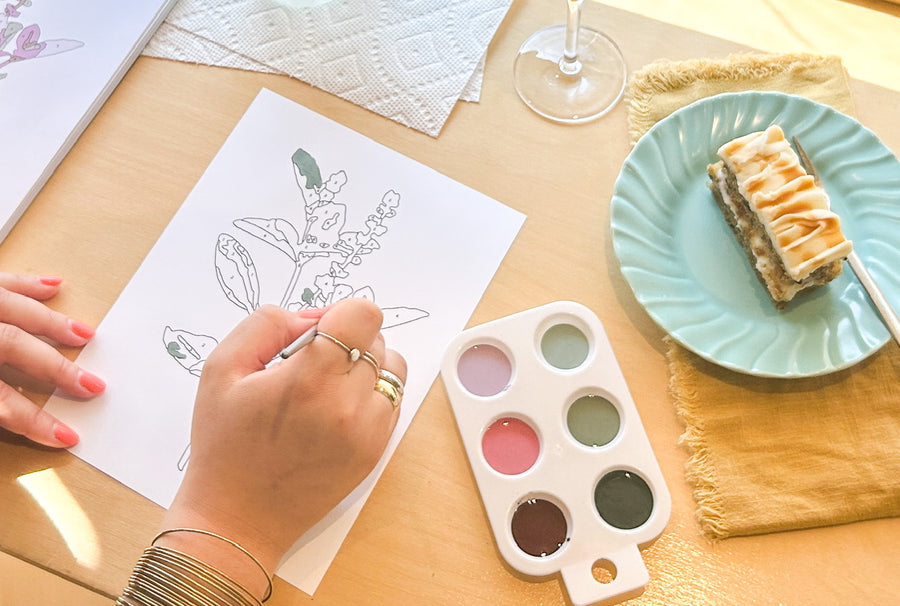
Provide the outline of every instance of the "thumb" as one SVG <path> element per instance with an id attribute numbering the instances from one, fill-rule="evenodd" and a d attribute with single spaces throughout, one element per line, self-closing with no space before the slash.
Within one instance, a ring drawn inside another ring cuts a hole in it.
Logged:
<path id="1" fill-rule="evenodd" d="M 308 329 L 318 322 L 317 314 L 306 313 L 301 315 L 273 305 L 265 305 L 260 307 L 236 326 L 218 345 L 209 357 L 206 368 L 226 368 L 240 377 L 261 370 L 287 346 Z"/>

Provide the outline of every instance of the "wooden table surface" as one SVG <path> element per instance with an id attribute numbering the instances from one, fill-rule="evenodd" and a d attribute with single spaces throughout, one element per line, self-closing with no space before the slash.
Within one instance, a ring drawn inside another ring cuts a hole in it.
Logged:
<path id="1" fill-rule="evenodd" d="M 643 551 L 652 578 L 644 594 L 630 603 L 643 605 L 684 604 L 900 604 L 896 567 L 900 525 L 895 518 L 710 543 L 700 536 L 684 471 L 688 452 L 677 442 L 682 430 L 667 393 L 667 372 L 661 332 L 635 301 L 617 268 L 608 235 L 608 205 L 615 177 L 628 151 L 624 103 L 598 122 L 572 127 L 542 121 L 520 102 L 511 84 L 511 63 L 520 42 L 535 29 L 564 19 L 561 0 L 528 0 L 515 3 L 490 46 L 481 102 L 458 104 L 439 138 L 428 137 L 288 77 L 140 58 L 0 248 L 0 267 L 7 271 L 63 275 L 65 290 L 50 305 L 95 326 L 100 322 L 260 88 L 269 88 L 529 215 L 527 222 L 471 319 L 473 325 L 556 300 L 576 300 L 592 308 L 605 324 L 673 497 L 672 520 L 658 541 Z M 318 604 L 561 605 L 569 603 L 559 577 L 528 581 L 505 565 L 496 550 L 443 386 L 437 380 L 314 597 Z M 34 602 L 97 605 L 117 593 L 161 517 L 161 509 L 67 453 L 38 448 L 0 432 L 0 550 L 0 605 Z M 721 57 L 743 45 L 771 51 L 811 50 L 842 55 L 852 77 L 861 120 L 900 153 L 900 62 L 896 51 L 900 30 L 900 6 L 887 2 L 728 0 L 619 0 L 586 5 L 585 22 L 607 30 L 621 45 L 631 70 L 657 58 Z M 37 475 L 59 479 L 56 506 L 39 506 L 26 487 Z M 271 605 L 303 604 L 312 599 L 279 580 Z M 3 369 L 3 378 L 22 382 L 29 396 L 43 402 L 49 390 Z M 65 542 L 59 526 L 79 527 L 75 541 Z M 46 586 L 44 570 L 53 572 L 54 583 Z"/>

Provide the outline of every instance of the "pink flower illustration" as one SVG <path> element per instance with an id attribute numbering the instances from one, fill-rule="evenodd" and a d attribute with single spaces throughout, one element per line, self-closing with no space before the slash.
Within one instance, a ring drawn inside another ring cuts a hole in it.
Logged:
<path id="1" fill-rule="evenodd" d="M 37 23 L 26 27 L 21 31 L 17 39 L 17 48 L 12 54 L 14 60 L 21 60 L 30 59 L 38 56 L 46 46 L 46 42 L 39 42 L 40 34 L 40 29 Z"/>

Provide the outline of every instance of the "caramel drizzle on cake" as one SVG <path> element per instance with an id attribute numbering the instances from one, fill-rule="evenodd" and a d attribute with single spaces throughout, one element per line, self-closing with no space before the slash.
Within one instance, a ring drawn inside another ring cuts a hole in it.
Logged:
<path id="1" fill-rule="evenodd" d="M 777 304 L 786 302 L 802 289 L 826 283 L 841 273 L 841 260 L 852 250 L 852 244 L 842 234 L 839 216 L 831 210 L 827 194 L 803 168 L 796 154 L 779 126 L 774 125 L 764 130 L 737 138 L 721 146 L 717 152 L 721 161 L 708 167 L 713 193 L 762 280 Z"/>

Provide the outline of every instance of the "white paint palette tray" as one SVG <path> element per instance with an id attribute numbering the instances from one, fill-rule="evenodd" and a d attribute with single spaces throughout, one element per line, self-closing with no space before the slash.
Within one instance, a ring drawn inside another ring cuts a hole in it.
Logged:
<path id="1" fill-rule="evenodd" d="M 672 512 L 670 495 L 619 366 L 599 318 L 583 305 L 562 300 L 465 330 L 451 342 L 442 361 L 441 374 L 498 548 L 507 563 L 524 575 L 542 578 L 559 572 L 574 606 L 622 601 L 640 595 L 650 578 L 639 550 L 660 536 Z"/>

